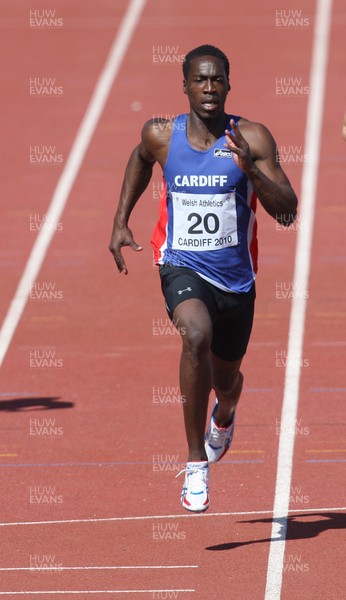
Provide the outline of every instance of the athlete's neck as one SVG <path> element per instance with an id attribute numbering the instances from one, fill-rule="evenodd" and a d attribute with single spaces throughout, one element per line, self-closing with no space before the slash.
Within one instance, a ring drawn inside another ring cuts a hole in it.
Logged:
<path id="1" fill-rule="evenodd" d="M 227 123 L 227 114 L 222 113 L 214 119 L 210 118 L 208 119 L 204 119 L 194 112 L 192 110 L 187 117 L 187 136 L 191 145 L 201 150 L 205 150 L 214 145 L 216 140 L 224 134 Z"/>

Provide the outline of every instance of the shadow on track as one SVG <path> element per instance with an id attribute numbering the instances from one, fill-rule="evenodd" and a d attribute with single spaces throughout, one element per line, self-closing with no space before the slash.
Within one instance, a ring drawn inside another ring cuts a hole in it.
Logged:
<path id="1" fill-rule="evenodd" d="M 287 520 L 287 529 L 286 540 L 306 539 L 316 537 L 323 532 L 334 529 L 346 529 L 346 514 L 334 512 L 329 513 L 325 512 L 318 513 L 313 512 L 289 516 Z M 217 551 L 231 550 L 243 546 L 261 543 L 269 543 L 272 541 L 270 537 L 265 539 L 253 540 L 238 542 L 229 542 L 207 547 L 206 550 Z M 266 523 L 271 524 L 279 520 L 269 518 L 259 519 L 240 521 L 238 523 Z M 321 519 L 313 521 L 296 520 L 302 518 L 306 519 L 312 517 L 321 517 Z M 276 540 L 280 541 L 281 537 Z"/>
<path id="2" fill-rule="evenodd" d="M 60 397 L 30 397 L 28 398 L 17 398 L 8 400 L 0 401 L 0 411 L 6 411 L 11 412 L 35 410 L 36 411 L 40 410 L 44 410 L 68 408 L 72 408 L 74 405 L 72 402 L 60 401 Z"/>

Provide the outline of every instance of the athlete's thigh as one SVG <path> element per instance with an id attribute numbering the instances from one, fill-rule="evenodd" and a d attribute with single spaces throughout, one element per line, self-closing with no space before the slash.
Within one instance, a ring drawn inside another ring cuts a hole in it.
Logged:
<path id="1" fill-rule="evenodd" d="M 204 348 L 209 350 L 210 348 L 212 337 L 212 322 L 210 314 L 206 305 L 202 300 L 196 299 L 190 299 L 182 302 L 176 307 L 173 313 L 173 321 L 181 335 L 184 345 L 189 345 L 199 347 L 204 346 Z"/>
<path id="2" fill-rule="evenodd" d="M 223 294 L 219 301 L 223 303 L 223 309 L 214 324 L 213 331 L 213 336 L 211 348 L 214 355 L 221 360 L 231 362 L 239 361 L 246 353 L 252 329 L 254 313 L 255 290 L 254 286 L 250 291 L 245 294 L 231 294 L 228 298 Z"/>
<path id="3" fill-rule="evenodd" d="M 165 298 L 167 313 L 173 321 L 176 310 L 179 305 L 184 304 L 191 300 L 199 300 L 204 304 L 212 320 L 215 320 L 217 312 L 217 307 L 214 299 L 204 280 L 198 276 L 195 272 L 190 269 L 181 267 L 177 267 L 167 264 L 160 266 L 160 274 L 162 291 Z M 193 316 L 191 309 L 185 309 L 181 315 L 181 318 L 186 311 L 186 317 L 192 318 Z"/>

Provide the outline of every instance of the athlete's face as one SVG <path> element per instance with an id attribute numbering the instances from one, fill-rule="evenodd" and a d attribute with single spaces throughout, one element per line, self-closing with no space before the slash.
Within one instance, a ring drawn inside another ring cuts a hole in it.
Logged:
<path id="1" fill-rule="evenodd" d="M 183 81 L 183 91 L 188 96 L 191 108 L 202 118 L 215 118 L 224 112 L 224 106 L 230 87 L 222 61 L 218 58 L 213 56 L 205 56 L 192 59 L 190 65 L 190 71 L 187 79 Z"/>

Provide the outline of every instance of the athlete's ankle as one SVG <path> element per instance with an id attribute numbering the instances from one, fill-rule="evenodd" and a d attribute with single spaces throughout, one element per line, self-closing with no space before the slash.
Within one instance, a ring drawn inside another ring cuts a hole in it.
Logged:
<path id="1" fill-rule="evenodd" d="M 204 447 L 200 450 L 193 450 L 195 451 L 189 450 L 188 455 L 187 462 L 195 462 L 206 461 L 208 460 Z"/>
<path id="2" fill-rule="evenodd" d="M 230 408 L 229 406 L 225 411 L 221 409 L 219 404 L 218 403 L 214 416 L 214 420 L 217 426 L 221 428 L 225 428 L 229 427 L 232 423 L 234 418 L 235 409 L 236 405 L 234 405 Z"/>

